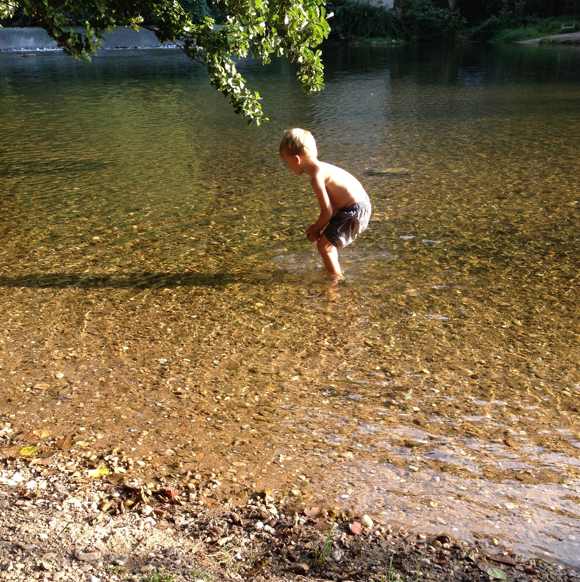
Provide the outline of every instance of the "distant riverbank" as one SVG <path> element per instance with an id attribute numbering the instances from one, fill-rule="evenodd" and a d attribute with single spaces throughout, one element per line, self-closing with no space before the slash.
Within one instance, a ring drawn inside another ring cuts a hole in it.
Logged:
<path id="1" fill-rule="evenodd" d="M 530 39 L 518 42 L 521 44 L 551 44 L 574 45 L 580 45 L 580 32 L 574 32 L 572 33 L 567 33 L 563 34 L 551 35 Z"/>
<path id="2" fill-rule="evenodd" d="M 9 28 L 0 28 L 0 52 L 37 52 L 62 50 L 43 28 L 37 27 L 11 27 Z M 161 43 L 153 32 L 145 29 L 135 30 L 120 27 L 104 34 L 102 48 L 105 50 L 171 48 L 175 48 L 176 44 L 166 43 Z"/>

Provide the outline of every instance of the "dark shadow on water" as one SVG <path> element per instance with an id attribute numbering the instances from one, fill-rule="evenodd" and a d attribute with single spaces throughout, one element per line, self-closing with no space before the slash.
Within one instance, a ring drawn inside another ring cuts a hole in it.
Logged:
<path id="1" fill-rule="evenodd" d="M 223 287 L 236 282 L 251 282 L 244 277 L 228 273 L 174 273 L 152 272 L 136 272 L 138 273 L 103 275 L 63 273 L 32 274 L 15 277 L 0 277 L 0 287 L 57 288 L 115 288 L 119 289 L 130 288 L 148 288 L 199 287 Z"/>

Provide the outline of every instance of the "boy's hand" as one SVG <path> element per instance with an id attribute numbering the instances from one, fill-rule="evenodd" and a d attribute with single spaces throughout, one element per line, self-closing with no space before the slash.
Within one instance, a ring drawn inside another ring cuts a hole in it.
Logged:
<path id="1" fill-rule="evenodd" d="M 316 242 L 320 237 L 320 232 L 316 224 L 312 224 L 307 228 L 306 233 L 307 238 L 312 242 Z"/>

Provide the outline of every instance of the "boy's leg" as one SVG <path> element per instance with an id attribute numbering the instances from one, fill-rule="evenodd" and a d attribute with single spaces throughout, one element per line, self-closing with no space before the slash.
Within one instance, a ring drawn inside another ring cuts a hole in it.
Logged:
<path id="1" fill-rule="evenodd" d="M 342 272 L 338 258 L 338 249 L 323 235 L 317 240 L 317 246 L 327 271 L 333 279 L 338 279 L 342 277 Z"/>

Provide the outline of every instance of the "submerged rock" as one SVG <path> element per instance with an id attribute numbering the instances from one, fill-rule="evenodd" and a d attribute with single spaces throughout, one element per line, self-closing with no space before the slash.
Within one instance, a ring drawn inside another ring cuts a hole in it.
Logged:
<path id="1" fill-rule="evenodd" d="M 378 176 L 391 177 L 404 176 L 408 176 L 412 173 L 408 169 L 401 167 L 393 167 L 389 168 L 380 169 L 374 168 L 369 168 L 365 170 L 365 174 L 369 176 Z"/>

